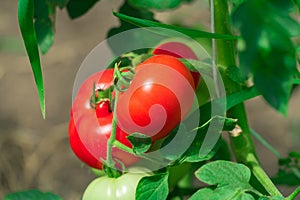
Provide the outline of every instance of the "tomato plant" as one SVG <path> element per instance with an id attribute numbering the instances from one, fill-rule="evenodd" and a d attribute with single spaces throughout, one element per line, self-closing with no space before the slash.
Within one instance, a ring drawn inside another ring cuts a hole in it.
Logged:
<path id="1" fill-rule="evenodd" d="M 207 1 L 179 0 L 124 0 L 119 10 L 111 14 L 120 20 L 120 25 L 107 30 L 107 40 L 102 50 L 110 46 L 109 55 L 114 51 L 116 59 L 105 60 L 106 66 L 88 78 L 82 84 L 73 103 L 70 117 L 69 130 L 70 144 L 75 154 L 85 163 L 93 168 L 104 169 L 105 176 L 97 178 L 88 186 L 83 196 L 83 200 L 96 199 L 113 199 L 162 200 L 181 199 L 198 200 L 205 199 L 294 200 L 300 192 L 300 152 L 291 152 L 285 157 L 264 140 L 269 135 L 255 132 L 248 121 L 245 102 L 249 99 L 259 96 L 271 107 L 279 113 L 287 116 L 289 102 L 300 83 L 299 60 L 300 47 L 299 0 L 213 0 Z M 46 53 L 52 45 L 54 36 L 56 7 L 64 8 L 72 19 L 80 17 L 96 4 L 97 0 L 88 0 L 80 2 L 76 0 L 18 0 L 18 21 L 37 87 L 42 115 L 45 116 L 44 90 L 39 51 Z M 189 27 L 184 23 L 192 17 L 182 17 L 182 21 L 174 25 L 163 23 L 156 19 L 158 12 L 179 8 L 184 3 L 194 3 L 197 12 L 191 13 L 199 22 Z M 253 136 L 278 158 L 279 172 L 273 177 L 266 172 L 253 141 Z M 118 177 L 110 173 L 116 167 L 127 170 L 129 166 L 143 159 L 148 162 L 139 162 L 153 171 L 151 175 L 124 173 Z M 205 19 L 199 19 L 200 3 L 206 3 L 207 15 Z M 34 194 L 30 191 L 5 196 L 4 200 Z M 295 187 L 291 193 L 279 190 L 279 185 L 286 185 Z M 193 47 L 179 39 L 174 41 L 168 40 L 176 37 L 188 39 L 197 45 Z M 198 46 L 207 53 L 208 57 L 202 58 Z M 102 52 L 96 55 L 101 61 L 106 55 Z M 197 178 L 205 187 L 194 184 Z M 36 197 L 47 195 L 35 191 Z M 195 104 L 196 95 L 199 105 Z M 106 69 L 114 65 L 115 69 Z M 122 40 L 116 40 L 121 35 Z M 211 97 L 203 96 L 209 93 Z M 282 137 L 287 137 L 286 131 Z"/>

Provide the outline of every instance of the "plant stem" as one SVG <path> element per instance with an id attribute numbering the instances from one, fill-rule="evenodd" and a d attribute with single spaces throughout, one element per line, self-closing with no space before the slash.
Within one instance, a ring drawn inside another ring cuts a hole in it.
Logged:
<path id="1" fill-rule="evenodd" d="M 116 140 L 116 133 L 117 123 L 116 112 L 116 108 L 118 97 L 119 91 L 117 90 L 115 90 L 115 99 L 113 111 L 112 128 L 111 134 L 108 141 L 107 146 L 107 166 L 113 168 L 114 166 L 114 162 L 112 156 L 112 150 L 114 143 Z"/>
<path id="2" fill-rule="evenodd" d="M 250 153 L 247 155 L 246 162 L 251 165 L 251 169 L 254 175 L 260 183 L 264 186 L 268 193 L 272 196 L 282 196 L 282 195 L 278 190 L 274 184 L 270 179 L 266 173 L 259 164 L 259 163 L 255 155 Z"/>
<path id="3" fill-rule="evenodd" d="M 288 200 L 292 200 L 295 199 L 295 198 L 300 192 L 300 186 L 296 188 L 293 193 L 292 193 L 286 198 L 284 199 Z"/>
<path id="4" fill-rule="evenodd" d="M 247 165 L 260 183 L 264 186 L 267 191 L 272 197 L 277 195 L 282 196 L 281 194 L 261 167 L 257 158 L 256 153 L 250 133 L 245 108 L 243 103 L 242 103 L 235 106 L 228 111 L 227 116 L 238 119 L 238 124 L 242 131 L 240 135 L 233 137 L 232 135 L 230 138 L 232 148 L 236 158 L 238 162 L 241 162 Z M 221 0 L 214 0 L 214 4 L 210 6 L 214 6 L 214 17 L 215 29 L 216 33 L 223 34 L 231 34 L 229 15 L 229 11 L 227 1 Z M 216 55 L 217 65 L 221 65 L 226 67 L 226 69 L 231 66 L 236 66 L 235 50 L 234 45 L 234 41 L 224 40 L 216 40 Z M 239 85 L 230 79 L 224 76 L 223 80 L 225 83 L 225 88 L 228 95 L 241 89 Z"/>

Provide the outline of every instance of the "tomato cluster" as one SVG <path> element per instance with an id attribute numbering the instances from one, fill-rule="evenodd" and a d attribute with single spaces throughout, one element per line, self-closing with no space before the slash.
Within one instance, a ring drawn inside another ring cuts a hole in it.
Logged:
<path id="1" fill-rule="evenodd" d="M 114 101 L 115 91 L 109 89 L 114 88 L 114 69 L 108 69 L 96 73 L 85 80 L 81 86 L 73 103 L 71 111 L 71 117 L 69 125 L 69 135 L 71 148 L 78 157 L 86 164 L 94 168 L 102 169 L 102 164 L 107 156 L 107 143 L 112 131 L 112 122 L 114 114 L 113 109 L 113 104 L 116 103 L 116 116 L 117 120 L 116 135 L 116 140 L 130 148 L 133 147 L 127 138 L 129 134 L 136 132 L 144 134 L 151 138 L 153 143 L 165 137 L 185 118 L 193 104 L 194 97 L 195 83 L 198 84 L 200 76 L 193 76 L 183 63 L 176 58 L 187 56 L 179 54 L 174 56 L 172 53 L 162 52 L 158 49 L 165 49 L 160 46 L 152 53 L 157 54 L 149 58 L 134 68 L 135 74 L 128 89 L 124 92 L 119 92 L 119 98 Z M 139 157 L 124 151 L 116 147 L 112 147 L 112 156 L 116 163 L 121 163 L 128 167 L 138 161 Z M 112 98 L 99 96 L 104 90 L 109 92 Z"/>
<path id="2" fill-rule="evenodd" d="M 108 69 L 94 74 L 83 82 L 73 103 L 71 111 L 71 117 L 69 125 L 69 134 L 70 144 L 73 151 L 82 161 L 91 167 L 101 169 L 102 167 L 102 160 L 106 160 L 107 148 L 107 143 L 112 131 L 112 121 L 113 115 L 109 100 L 105 99 L 94 105 L 91 99 L 96 92 L 105 90 L 111 87 L 113 83 L 113 69 Z M 136 162 L 138 158 L 115 147 L 114 146 L 112 151 L 114 158 L 118 159 L 126 165 L 129 165 Z M 132 147 L 126 137 L 128 134 L 117 127 L 116 134 L 117 140 L 129 147 Z"/>

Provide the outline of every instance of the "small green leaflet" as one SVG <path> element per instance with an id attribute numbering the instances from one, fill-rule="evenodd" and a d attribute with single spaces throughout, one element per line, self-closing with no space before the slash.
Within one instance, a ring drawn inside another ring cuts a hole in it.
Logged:
<path id="1" fill-rule="evenodd" d="M 29 190 L 25 191 L 22 191 L 9 194 L 5 195 L 3 199 L 4 200 L 62 200 L 62 198 L 58 196 L 57 195 L 52 193 L 46 192 L 45 193 L 37 190 Z"/>
<path id="2" fill-rule="evenodd" d="M 154 9 L 162 11 L 163 10 L 171 9 L 175 8 L 179 6 L 182 0 L 128 0 L 128 3 L 135 7 L 139 9 Z"/>
<path id="3" fill-rule="evenodd" d="M 128 136 L 127 137 L 128 141 L 129 140 L 133 147 L 132 148 L 135 154 L 140 154 L 144 153 L 149 150 L 152 144 L 152 142 L 151 138 L 143 134 L 137 133 L 133 133 Z"/>
<path id="4" fill-rule="evenodd" d="M 279 169 L 277 173 L 273 178 L 272 176 L 272 180 L 275 184 L 284 185 L 295 186 L 299 185 L 300 179 L 300 153 L 296 152 L 290 152 L 286 158 L 282 158 L 278 160 L 279 164 Z"/>
<path id="5" fill-rule="evenodd" d="M 35 30 L 33 22 L 34 12 L 34 0 L 19 0 L 18 3 L 18 17 L 19 25 L 25 46 L 30 62 L 34 76 L 38 92 L 41 111 L 44 119 L 46 114 L 45 107 L 45 101 L 44 88 L 43 79 L 40 61 L 39 53 L 38 48 L 38 44 Z"/>
<path id="6" fill-rule="evenodd" d="M 121 13 L 113 12 L 114 15 L 122 20 L 140 27 L 156 27 L 174 30 L 187 35 L 188 36 L 195 39 L 196 38 L 212 38 L 221 39 L 232 40 L 236 40 L 238 37 L 230 35 L 221 34 L 217 34 L 198 30 L 187 28 L 176 26 L 161 23 L 149 20 L 142 19 L 125 15 Z M 161 34 L 158 30 L 156 34 Z"/>
<path id="7" fill-rule="evenodd" d="M 73 19 L 77 18 L 81 16 L 91 9 L 99 0 L 69 0 L 68 4 L 67 5 L 67 11 L 71 19 Z"/>
<path id="8" fill-rule="evenodd" d="M 296 73 L 296 56 L 295 48 L 290 37 L 300 34 L 300 24 L 290 17 L 289 12 L 289 5 L 284 1 L 250 0 L 252 1 L 246 1 L 239 6 L 232 15 L 233 23 L 240 30 L 243 44 L 239 50 L 239 54 L 241 69 L 245 74 L 252 73 L 255 86 L 269 104 L 280 112 L 286 114 L 287 110 L 287 106 L 293 84 L 292 80 Z"/>
<path id="9" fill-rule="evenodd" d="M 168 173 L 161 173 L 150 176 L 147 176 L 142 178 L 139 182 L 136 191 L 136 200 L 163 200 L 167 199 L 168 194 L 169 190 L 168 185 Z"/>
<path id="10" fill-rule="evenodd" d="M 207 164 L 198 169 L 195 173 L 196 177 L 201 181 L 210 185 L 214 185 L 218 186 L 214 189 L 207 188 L 201 189 L 193 195 L 190 199 L 191 200 L 201 199 L 206 200 L 216 200 L 220 199 L 225 200 L 237 200 L 241 199 L 250 200 L 254 200 L 255 198 L 247 192 L 254 191 L 253 187 L 249 183 L 251 172 L 245 165 L 232 162 L 219 160 L 220 161 L 215 161 Z"/>

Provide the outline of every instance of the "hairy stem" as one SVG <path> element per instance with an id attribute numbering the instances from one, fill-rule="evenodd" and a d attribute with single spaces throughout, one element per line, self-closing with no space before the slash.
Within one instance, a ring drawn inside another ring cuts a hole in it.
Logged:
<path id="1" fill-rule="evenodd" d="M 265 188 L 270 195 L 274 196 L 278 195 L 282 196 L 281 194 L 261 167 L 257 158 L 256 153 L 250 133 L 245 108 L 243 103 L 242 103 L 235 106 L 228 111 L 228 117 L 237 118 L 238 120 L 238 124 L 242 131 L 242 133 L 237 136 L 230 136 L 231 145 L 237 161 L 246 164 L 250 168 L 257 179 Z M 223 34 L 232 34 L 230 26 L 229 13 L 227 1 L 221 0 L 214 0 L 214 19 L 215 29 L 216 33 Z M 231 66 L 236 66 L 235 50 L 234 45 L 234 41 L 224 40 L 216 40 L 216 55 L 217 65 L 221 65 L 226 67 L 226 69 Z M 228 95 L 241 89 L 239 85 L 228 78 L 223 76 L 223 80 L 225 83 L 225 88 Z"/>

